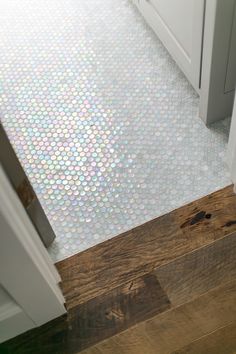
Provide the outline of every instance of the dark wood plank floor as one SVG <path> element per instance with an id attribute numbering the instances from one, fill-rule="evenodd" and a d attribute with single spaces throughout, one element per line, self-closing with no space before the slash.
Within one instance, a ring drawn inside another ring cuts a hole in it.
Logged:
<path id="1" fill-rule="evenodd" d="M 111 354 L 115 353 L 120 354 L 168 354 L 172 353 L 180 348 L 184 348 L 179 353 L 185 353 L 184 347 L 218 329 L 229 325 L 236 320 L 236 281 L 216 288 L 190 302 L 162 313 L 144 322 L 140 323 L 126 331 L 118 334 L 82 352 L 82 354 Z M 202 351 L 192 351 L 196 354 L 202 354 Z M 217 351 L 213 354 L 223 354 Z"/>
<path id="2" fill-rule="evenodd" d="M 236 346 L 231 336 L 236 335 L 234 322 L 236 317 L 236 196 L 233 192 L 233 188 L 230 186 L 154 220 L 72 257 L 58 263 L 57 267 L 62 277 L 62 286 L 67 302 L 68 314 L 41 327 L 28 332 L 0 345 L 0 353 L 13 354 L 29 353 L 64 354 L 82 353 L 87 354 L 137 354 L 208 353 L 200 350 L 206 345 L 212 354 L 232 354 Z M 221 345 L 212 339 L 217 332 L 222 341 L 228 341 L 230 351 L 226 352 L 213 351 Z M 223 336 L 226 327 L 231 334 Z"/>
<path id="3" fill-rule="evenodd" d="M 202 337 L 196 341 L 181 349 L 172 354 L 236 354 L 236 322 L 235 322 L 227 326 L 219 329 L 213 332 L 207 336 Z"/>

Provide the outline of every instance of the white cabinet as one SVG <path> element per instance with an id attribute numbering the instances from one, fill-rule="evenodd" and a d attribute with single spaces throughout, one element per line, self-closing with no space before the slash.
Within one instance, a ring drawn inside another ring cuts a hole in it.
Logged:
<path id="1" fill-rule="evenodd" d="M 135 0 L 134 2 L 143 16 L 162 42 L 186 76 L 192 85 L 199 94 L 200 100 L 199 114 L 205 123 L 209 124 L 220 119 L 231 115 L 232 111 L 236 77 L 236 0 Z"/>
<path id="2" fill-rule="evenodd" d="M 201 53 L 203 29 L 204 17 L 204 0 L 139 0 L 138 5 L 139 10 L 153 29 L 167 49 L 176 61 L 191 83 L 196 90 L 199 90 L 201 63 Z"/>

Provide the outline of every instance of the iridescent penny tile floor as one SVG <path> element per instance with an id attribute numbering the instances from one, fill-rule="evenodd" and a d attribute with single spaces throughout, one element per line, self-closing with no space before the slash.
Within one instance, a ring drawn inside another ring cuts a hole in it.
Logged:
<path id="1" fill-rule="evenodd" d="M 148 27 L 134 6 L 127 0 L 8 0 L 0 3 L 1 43 L 0 59 L 1 67 L 1 115 L 3 124 L 23 166 L 35 189 L 57 236 L 56 240 L 49 251 L 54 261 L 59 260 L 90 247 L 193 200 L 230 184 L 230 178 L 224 161 L 227 141 L 229 121 L 223 121 L 207 129 L 198 116 L 198 97 L 190 85 L 155 35 Z"/>

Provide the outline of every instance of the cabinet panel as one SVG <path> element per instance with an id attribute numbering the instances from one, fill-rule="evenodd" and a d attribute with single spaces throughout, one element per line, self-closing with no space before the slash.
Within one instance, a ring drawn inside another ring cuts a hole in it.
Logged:
<path id="1" fill-rule="evenodd" d="M 195 0 L 179 0 L 175 1 L 171 0 L 148 0 L 154 7 L 158 14 L 161 18 L 163 22 L 171 32 L 174 37 L 191 61 L 192 47 L 192 34 L 193 26 L 194 8 L 194 4 Z"/>
<path id="2" fill-rule="evenodd" d="M 148 23 L 153 29 L 159 38 L 175 60 L 195 89 L 199 92 L 200 84 L 201 63 L 202 47 L 202 42 L 205 8 L 205 0 L 139 0 L 137 5 L 140 11 Z"/>
<path id="3" fill-rule="evenodd" d="M 26 314 L 14 300 L 4 289 L 0 284 L 0 343 L 4 342 L 13 336 L 16 336 L 36 326 L 34 323 Z"/>

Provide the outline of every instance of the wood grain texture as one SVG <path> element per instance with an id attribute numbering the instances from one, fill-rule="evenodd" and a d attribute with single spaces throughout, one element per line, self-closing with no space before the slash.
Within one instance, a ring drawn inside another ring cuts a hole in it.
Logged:
<path id="1" fill-rule="evenodd" d="M 202 337 L 196 341 L 185 347 L 180 350 L 175 351 L 173 354 L 236 354 L 236 322 L 235 322 L 225 327 L 221 328 L 214 332 L 206 336 Z"/>
<path id="2" fill-rule="evenodd" d="M 177 259 L 170 263 L 156 269 L 155 273 L 161 285 L 171 301 L 172 306 L 176 307 L 216 287 L 235 278 L 236 280 L 236 234 L 232 234 L 207 246 L 185 255 Z"/>
<path id="3" fill-rule="evenodd" d="M 210 195 L 145 224 L 72 257 L 57 263 L 57 267 L 62 277 L 62 285 L 69 309 L 92 298 L 103 294 L 119 285 L 151 272 L 158 267 L 201 247 L 205 246 L 231 233 L 236 232 L 236 199 L 232 185 Z"/>
<path id="4" fill-rule="evenodd" d="M 94 344 L 126 329 L 133 325 L 158 314 L 170 308 L 170 303 L 154 275 L 145 275 L 145 276 L 114 289 L 103 296 L 92 299 L 86 303 L 72 309 L 68 312 L 68 316 L 60 318 L 32 331 L 5 343 L 2 347 L 10 353 L 19 354 L 36 353 L 51 353 L 70 354 L 88 347 Z"/>
<path id="5" fill-rule="evenodd" d="M 188 303 L 168 311 L 156 316 L 151 319 L 141 323 L 84 351 L 81 354 L 169 354 L 210 333 L 215 330 L 228 325 L 234 321 L 236 317 L 236 282 L 232 282 L 211 291 Z M 199 354 L 208 353 L 207 351 L 198 350 L 189 353 Z M 214 354 L 229 354 L 232 352 L 220 352 L 213 352 Z"/>

